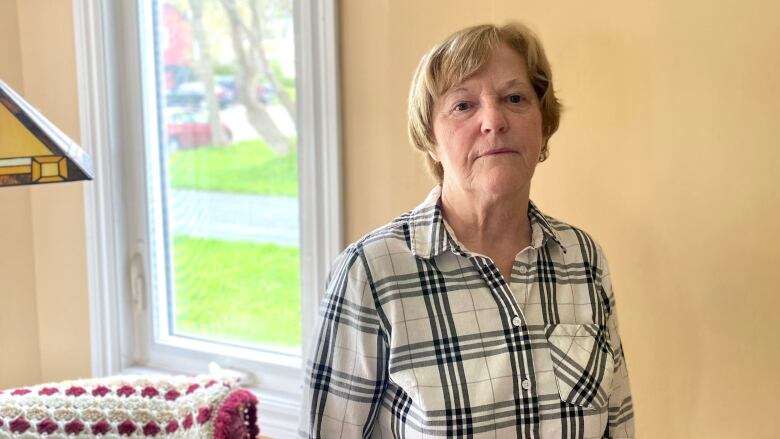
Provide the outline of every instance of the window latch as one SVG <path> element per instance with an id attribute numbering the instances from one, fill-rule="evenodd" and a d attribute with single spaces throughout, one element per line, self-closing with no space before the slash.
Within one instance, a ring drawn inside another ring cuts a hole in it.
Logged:
<path id="1" fill-rule="evenodd" d="M 130 272 L 131 299 L 133 310 L 138 313 L 142 313 L 145 309 L 145 279 L 143 259 L 142 255 L 140 251 L 135 251 L 131 257 Z"/>

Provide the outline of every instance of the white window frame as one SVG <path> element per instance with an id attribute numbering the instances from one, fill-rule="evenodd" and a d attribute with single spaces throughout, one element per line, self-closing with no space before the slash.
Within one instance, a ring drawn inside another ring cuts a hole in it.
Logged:
<path id="1" fill-rule="evenodd" d="M 152 70 L 141 66 L 141 50 L 147 42 L 139 34 L 139 8 L 144 2 L 117 2 L 113 0 L 74 1 L 74 14 L 82 144 L 94 157 L 96 179 L 85 187 L 85 213 L 87 225 L 92 376 L 102 376 L 149 371 L 195 374 L 207 372 L 206 366 L 211 360 L 256 378 L 252 385 L 261 400 L 260 422 L 263 433 L 285 437 L 295 435 L 302 389 L 302 357 L 268 353 L 259 355 L 239 347 L 222 346 L 198 341 L 154 340 L 149 303 L 153 303 L 150 257 L 148 249 L 147 219 L 136 212 L 147 212 L 147 192 L 132 185 L 144 178 L 143 142 L 157 142 L 154 115 L 143 108 L 140 89 L 154 83 L 152 78 L 141 78 Z M 300 194 L 302 345 L 304 354 L 309 351 L 327 272 L 333 259 L 342 248 L 342 232 L 339 94 L 337 40 L 337 13 L 335 0 L 295 0 L 296 71 Z"/>

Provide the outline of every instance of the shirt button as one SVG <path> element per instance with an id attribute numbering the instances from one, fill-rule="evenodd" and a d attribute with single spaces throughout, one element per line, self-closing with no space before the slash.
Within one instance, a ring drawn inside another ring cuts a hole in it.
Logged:
<path id="1" fill-rule="evenodd" d="M 522 388 L 526 390 L 528 390 L 531 388 L 531 384 L 530 380 L 526 379 L 524 379 L 521 384 Z"/>
<path id="2" fill-rule="evenodd" d="M 512 324 L 515 326 L 519 327 L 521 324 L 521 320 L 519 316 L 515 316 L 512 320 Z"/>
<path id="3" fill-rule="evenodd" d="M 521 266 L 519 270 L 521 274 L 526 274 L 528 270 L 526 266 Z"/>

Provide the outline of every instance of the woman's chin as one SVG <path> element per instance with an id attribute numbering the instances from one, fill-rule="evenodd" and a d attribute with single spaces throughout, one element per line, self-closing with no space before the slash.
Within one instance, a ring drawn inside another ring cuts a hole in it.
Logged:
<path id="1" fill-rule="evenodd" d="M 529 181 L 516 174 L 500 173 L 496 173 L 481 180 L 479 186 L 482 192 L 493 197 L 500 198 L 513 195 L 526 189 L 528 185 Z"/>

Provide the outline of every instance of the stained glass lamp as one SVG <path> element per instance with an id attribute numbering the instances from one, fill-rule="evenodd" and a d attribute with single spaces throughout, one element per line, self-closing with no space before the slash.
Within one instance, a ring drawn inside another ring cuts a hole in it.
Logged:
<path id="1" fill-rule="evenodd" d="M 0 79 L 0 186 L 27 185 L 84 180 L 91 180 L 93 176 L 92 160 L 89 155 Z"/>

